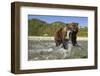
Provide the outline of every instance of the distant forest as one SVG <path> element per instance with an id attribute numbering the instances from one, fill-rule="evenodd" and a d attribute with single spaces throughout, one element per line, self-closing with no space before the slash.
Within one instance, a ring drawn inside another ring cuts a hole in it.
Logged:
<path id="1" fill-rule="evenodd" d="M 59 21 L 51 23 L 48 23 L 44 21 L 37 19 L 32 19 L 28 20 L 28 36 L 54 36 L 55 31 L 60 27 L 65 26 L 67 26 L 67 24 Z M 78 36 L 83 37 L 87 37 L 88 35 L 88 27 L 80 27 L 78 34 Z M 80 26 L 80 25 L 79 24 L 79 26 Z"/>

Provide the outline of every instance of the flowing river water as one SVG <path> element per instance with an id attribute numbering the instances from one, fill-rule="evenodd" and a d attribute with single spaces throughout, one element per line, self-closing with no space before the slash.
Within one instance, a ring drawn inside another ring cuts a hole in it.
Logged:
<path id="1" fill-rule="evenodd" d="M 28 59 L 29 61 L 34 60 L 48 60 L 63 59 L 72 59 L 87 58 L 88 56 L 88 49 L 87 51 L 88 47 L 88 45 L 87 47 L 88 43 L 87 40 L 79 40 L 78 42 L 79 46 L 72 46 L 72 45 L 69 41 L 68 45 L 68 49 L 63 49 L 62 45 L 58 47 L 55 46 L 55 44 L 54 40 L 28 40 Z"/>

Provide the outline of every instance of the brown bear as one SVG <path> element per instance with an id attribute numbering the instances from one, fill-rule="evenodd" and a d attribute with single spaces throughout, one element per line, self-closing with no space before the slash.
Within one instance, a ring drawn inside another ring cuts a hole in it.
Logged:
<path id="1" fill-rule="evenodd" d="M 55 32 L 54 39 L 57 47 L 58 46 L 61 44 L 63 44 L 64 49 L 66 44 L 65 43 L 69 40 L 67 39 L 65 38 L 68 36 L 67 32 L 68 34 L 68 30 L 69 32 L 70 30 L 69 37 L 74 47 L 75 44 L 77 44 L 77 40 L 75 39 L 77 39 L 78 27 L 78 23 L 68 23 L 67 26 L 63 27 L 61 27 Z"/>

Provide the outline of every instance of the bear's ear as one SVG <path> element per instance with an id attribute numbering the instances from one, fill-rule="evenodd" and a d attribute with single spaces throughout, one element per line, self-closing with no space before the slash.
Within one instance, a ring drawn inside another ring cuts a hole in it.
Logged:
<path id="1" fill-rule="evenodd" d="M 72 25 L 78 25 L 78 23 L 74 22 L 69 23 Z"/>

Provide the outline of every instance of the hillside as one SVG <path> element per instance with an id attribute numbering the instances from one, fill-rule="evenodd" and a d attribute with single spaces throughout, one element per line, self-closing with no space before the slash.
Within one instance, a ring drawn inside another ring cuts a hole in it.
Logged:
<path id="1" fill-rule="evenodd" d="M 52 23 L 48 23 L 44 21 L 37 19 L 30 19 L 32 20 L 28 20 L 28 35 L 31 36 L 53 36 L 56 30 L 60 27 L 66 26 L 66 23 L 65 23 L 58 21 Z M 87 33 L 88 29 L 87 27 L 85 28 L 81 28 L 79 31 L 78 36 L 83 36 L 87 37 Z"/>

